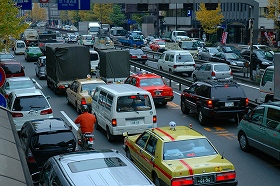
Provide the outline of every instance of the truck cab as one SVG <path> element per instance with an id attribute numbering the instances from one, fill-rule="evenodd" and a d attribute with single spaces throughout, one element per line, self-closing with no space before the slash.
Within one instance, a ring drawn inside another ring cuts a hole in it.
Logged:
<path id="1" fill-rule="evenodd" d="M 188 39 L 189 37 L 187 36 L 187 32 L 185 31 L 172 31 L 170 34 L 171 41 L 176 42 L 178 42 L 182 40 L 183 39 Z"/>

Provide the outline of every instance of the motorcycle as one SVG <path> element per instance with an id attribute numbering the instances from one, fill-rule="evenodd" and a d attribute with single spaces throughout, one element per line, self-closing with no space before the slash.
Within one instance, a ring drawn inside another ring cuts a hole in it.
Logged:
<path id="1" fill-rule="evenodd" d="M 81 140 L 79 142 L 79 146 L 84 150 L 93 150 L 94 148 L 93 149 L 94 142 L 93 142 L 95 139 L 93 134 L 89 133 L 84 133 L 83 135 L 82 133 Z"/>

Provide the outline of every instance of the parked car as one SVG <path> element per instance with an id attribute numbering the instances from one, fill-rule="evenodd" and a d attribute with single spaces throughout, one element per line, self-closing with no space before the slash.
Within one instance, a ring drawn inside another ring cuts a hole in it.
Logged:
<path id="1" fill-rule="evenodd" d="M 26 48 L 24 55 L 25 60 L 28 61 L 37 61 L 39 57 L 43 56 L 43 53 L 39 47 L 30 47 Z"/>
<path id="2" fill-rule="evenodd" d="M 166 103 L 172 101 L 174 97 L 173 93 L 173 89 L 167 85 L 166 84 L 163 79 L 159 75 L 151 73 L 140 73 L 138 74 L 132 75 L 127 78 L 124 82 L 126 84 L 130 84 L 148 91 L 150 92 L 153 98 L 155 104 L 156 103 L 160 103 L 164 105 L 168 104 Z"/>
<path id="3" fill-rule="evenodd" d="M 274 61 L 274 56 L 271 52 L 262 50 L 260 49 L 253 49 L 253 52 L 251 56 L 252 60 L 253 69 L 265 69 L 265 68 L 274 64 L 273 59 Z M 250 50 L 248 49 L 241 53 L 242 57 L 243 57 L 247 60 L 250 60 Z"/>
<path id="4" fill-rule="evenodd" d="M 77 142 L 75 136 L 72 131 L 72 129 L 63 119 L 59 118 L 46 118 L 44 119 L 30 120 L 25 122 L 22 127 L 20 131 L 19 136 L 22 148 L 26 158 L 30 173 L 32 174 L 41 170 L 44 164 L 50 157 L 61 154 L 75 151 Z"/>
<path id="5" fill-rule="evenodd" d="M 215 47 L 205 47 L 198 49 L 198 53 L 197 55 L 198 59 L 203 60 L 209 60 L 212 56 L 218 52 L 219 52 L 217 48 Z"/>
<path id="6" fill-rule="evenodd" d="M 41 79 L 46 79 L 46 56 L 42 56 L 38 58 L 37 62 L 33 63 L 36 65 L 35 69 L 35 73 L 38 78 Z"/>
<path id="7" fill-rule="evenodd" d="M 210 62 L 208 63 L 204 63 L 200 66 L 196 68 L 192 74 L 192 77 L 193 81 L 213 80 L 223 79 L 232 80 L 233 80 L 233 76 L 232 71 L 229 65 L 222 63 L 218 63 Z"/>
<path id="8" fill-rule="evenodd" d="M 150 129 L 146 129 L 142 134 L 134 135 L 125 135 L 124 143 L 123 147 L 126 153 L 126 156 L 134 162 L 157 186 L 166 185 L 173 186 L 178 185 L 229 185 L 236 186 L 237 184 L 235 168 L 233 164 L 217 151 L 211 142 L 202 134 L 186 126 L 176 126 L 176 122 L 170 122 L 170 126 L 156 128 Z"/>
<path id="9" fill-rule="evenodd" d="M 240 146 L 241 150 L 248 152 L 253 147 L 279 160 L 280 160 L 279 152 L 280 150 L 279 135 L 280 137 L 280 102 L 271 102 L 265 103 L 259 105 L 249 112 L 247 114 L 240 122 L 237 128 L 238 130 L 238 139 Z"/>
<path id="10" fill-rule="evenodd" d="M 131 55 L 129 55 L 131 60 L 136 61 L 141 61 L 144 65 L 145 63 L 148 59 L 147 54 L 144 53 L 141 49 L 133 48 L 134 49 L 129 49 L 129 54 Z"/>
<path id="11" fill-rule="evenodd" d="M 24 66 L 22 66 L 20 62 L 13 60 L 5 59 L 5 60 L 3 59 L 0 63 L 0 67 L 2 67 L 5 72 L 6 76 L 6 78 L 12 77 L 16 77 L 25 76 Z"/>
<path id="12" fill-rule="evenodd" d="M 68 153 L 54 156 L 50 158 L 45 164 L 42 170 L 39 174 L 39 179 L 36 181 L 43 185 L 70 185 L 69 182 L 72 185 L 88 186 L 93 185 L 108 185 L 113 186 L 117 185 L 134 186 L 138 185 L 145 186 L 152 186 L 154 185 L 150 179 L 146 176 L 130 161 L 123 155 L 119 151 L 102 149 L 102 150 L 83 151 L 72 153 Z M 51 174 L 53 176 L 47 176 Z"/>
<path id="13" fill-rule="evenodd" d="M 0 93 L 6 98 L 8 98 L 9 95 L 12 91 L 20 89 L 36 89 L 36 82 L 35 80 L 28 77 L 9 77 L 11 78 L 6 78 L 4 85 L 0 88 Z"/>
<path id="14" fill-rule="evenodd" d="M 219 62 L 228 64 L 229 65 L 241 67 L 245 67 L 248 65 L 245 65 L 250 63 L 250 62 L 242 57 L 236 54 L 237 53 L 229 52 L 219 52 L 211 56 L 209 60 L 210 61 L 215 62 Z"/>
<path id="15" fill-rule="evenodd" d="M 249 102 L 242 87 L 235 82 L 227 80 L 211 80 L 213 81 L 201 82 L 196 82 L 189 87 L 184 90 L 181 95 L 181 110 L 183 114 L 188 114 L 191 110 L 198 113 L 198 120 L 201 125 L 205 125 L 213 119 L 233 119 L 237 122 L 242 118 L 247 111 Z"/>
<path id="16" fill-rule="evenodd" d="M 91 112 L 92 94 L 93 96 L 94 91 L 97 86 L 105 84 L 105 83 L 103 80 L 95 78 L 88 78 L 86 79 L 80 79 L 74 80 L 66 90 L 66 98 L 68 105 L 74 105 L 78 113 L 81 113 L 81 109 L 82 105 L 87 105 L 89 109 L 89 112 Z"/>
<path id="17" fill-rule="evenodd" d="M 41 90 L 37 89 L 27 89 L 25 90 L 15 90 L 10 93 L 7 100 L 7 107 L 10 111 L 16 126 L 17 131 L 20 131 L 22 126 L 25 122 L 29 120 L 36 119 L 53 118 L 53 112 L 48 100 L 50 98 L 49 96 L 45 96 Z"/>
<path id="18" fill-rule="evenodd" d="M 165 51 L 165 47 L 166 43 L 165 40 L 154 40 L 150 45 L 150 49 L 153 51 L 157 52 L 161 52 Z"/>

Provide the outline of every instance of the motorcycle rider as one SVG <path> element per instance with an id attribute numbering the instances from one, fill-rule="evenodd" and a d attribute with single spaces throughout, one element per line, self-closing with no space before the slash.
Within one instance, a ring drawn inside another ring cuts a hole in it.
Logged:
<path id="1" fill-rule="evenodd" d="M 81 109 L 82 113 L 75 119 L 74 123 L 76 124 L 80 124 L 80 126 L 77 132 L 77 137 L 79 142 L 80 141 L 82 134 L 87 133 L 93 133 L 94 129 L 94 126 L 96 122 L 96 117 L 92 114 L 88 112 L 88 106 L 86 105 L 82 105 Z"/>

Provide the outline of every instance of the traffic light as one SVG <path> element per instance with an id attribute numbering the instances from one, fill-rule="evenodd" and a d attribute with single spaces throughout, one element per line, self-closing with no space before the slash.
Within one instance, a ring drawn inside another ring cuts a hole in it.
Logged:
<path id="1" fill-rule="evenodd" d="M 163 11 L 169 10 L 169 4 L 167 3 L 159 3 L 159 5 L 158 10 Z"/>
<path id="2" fill-rule="evenodd" d="M 140 3 L 142 4 L 137 4 L 137 11 L 148 11 L 148 4 L 146 3 Z"/>
<path id="3" fill-rule="evenodd" d="M 207 10 L 216 10 L 217 6 L 218 8 L 218 3 L 205 3 L 205 6 Z"/>
<path id="4" fill-rule="evenodd" d="M 183 3 L 183 9 L 186 10 L 193 10 L 193 3 Z"/>

